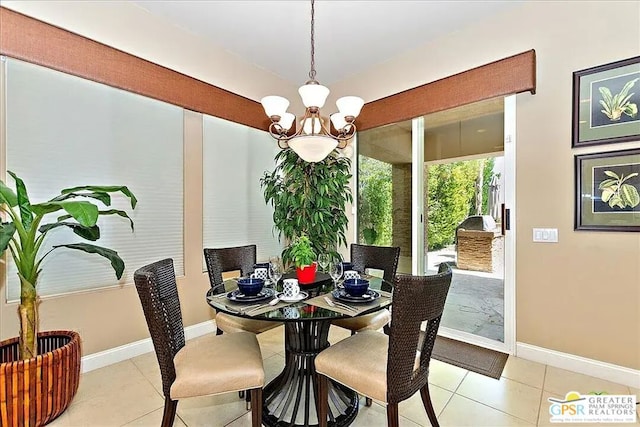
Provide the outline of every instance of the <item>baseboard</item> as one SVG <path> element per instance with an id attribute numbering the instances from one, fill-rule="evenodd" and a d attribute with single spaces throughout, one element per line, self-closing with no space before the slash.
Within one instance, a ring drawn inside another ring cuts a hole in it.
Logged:
<path id="1" fill-rule="evenodd" d="M 545 364 L 551 366 L 583 374 L 640 389 L 640 370 L 636 370 L 596 360 L 544 348 L 524 343 L 516 342 L 516 355 L 521 358 Z"/>
<path id="2" fill-rule="evenodd" d="M 81 360 L 81 368 L 83 373 L 87 372 L 129 359 L 154 350 L 151 338 L 147 338 L 138 341 L 85 356 Z M 215 322 L 210 320 L 194 325 L 185 328 L 185 337 L 187 340 L 210 333 L 215 332 Z"/>

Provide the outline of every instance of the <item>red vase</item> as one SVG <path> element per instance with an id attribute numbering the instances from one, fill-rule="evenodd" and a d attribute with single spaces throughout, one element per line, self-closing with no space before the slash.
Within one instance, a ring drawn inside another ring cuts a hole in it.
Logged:
<path id="1" fill-rule="evenodd" d="M 314 262 L 313 264 L 301 267 L 296 267 L 297 276 L 299 284 L 309 284 L 314 282 L 316 274 L 317 268 L 317 264 Z"/>

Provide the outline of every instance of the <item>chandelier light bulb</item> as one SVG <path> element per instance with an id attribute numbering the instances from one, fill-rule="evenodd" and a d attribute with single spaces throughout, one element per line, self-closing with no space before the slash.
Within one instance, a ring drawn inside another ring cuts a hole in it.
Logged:
<path id="1" fill-rule="evenodd" d="M 334 128 L 339 131 L 341 129 L 347 125 L 347 123 L 344 116 L 345 115 L 340 112 L 338 112 L 333 114 L 330 116 L 331 124 L 332 122 Z"/>
<path id="2" fill-rule="evenodd" d="M 298 91 L 302 99 L 303 104 L 308 108 L 312 107 L 316 107 L 319 109 L 323 107 L 330 92 L 328 88 L 322 85 L 315 83 L 308 83 L 300 87 Z"/>
<path id="3" fill-rule="evenodd" d="M 361 109 L 364 105 L 364 101 L 362 98 L 354 96 L 346 96 L 338 99 L 336 103 L 338 110 L 346 117 L 352 116 L 350 117 L 356 118 L 360 113 Z"/>
<path id="4" fill-rule="evenodd" d="M 281 117 L 285 114 L 288 107 L 290 103 L 286 98 L 279 96 L 272 96 L 263 97 L 260 101 L 264 109 L 267 116 L 272 117 L 276 116 Z"/>
<path id="5" fill-rule="evenodd" d="M 283 129 L 286 133 L 287 130 L 288 132 L 291 127 L 295 119 L 295 115 L 291 113 L 287 112 L 282 115 L 280 120 L 278 123 Z"/>
<path id="6" fill-rule="evenodd" d="M 303 132 L 307 135 L 317 135 L 321 133 L 322 123 L 321 119 L 317 118 L 307 118 L 302 122 Z"/>
<path id="7" fill-rule="evenodd" d="M 348 144 L 342 151 L 342 156 L 348 158 L 352 158 L 354 151 L 354 150 L 351 144 Z"/>

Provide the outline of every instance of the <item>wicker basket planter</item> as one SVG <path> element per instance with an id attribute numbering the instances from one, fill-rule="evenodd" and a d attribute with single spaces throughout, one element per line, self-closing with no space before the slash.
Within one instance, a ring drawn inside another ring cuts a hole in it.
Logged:
<path id="1" fill-rule="evenodd" d="M 77 391 L 80 374 L 81 344 L 79 334 L 72 331 L 50 331 L 38 333 L 38 346 L 40 354 L 34 358 L 26 360 L 18 360 L 18 337 L 0 342 L 0 426 L 43 426 L 64 412 L 71 402 Z"/>

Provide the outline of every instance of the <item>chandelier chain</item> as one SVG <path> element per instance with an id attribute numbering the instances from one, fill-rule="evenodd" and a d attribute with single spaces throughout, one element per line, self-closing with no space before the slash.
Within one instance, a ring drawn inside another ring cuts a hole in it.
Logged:
<path id="1" fill-rule="evenodd" d="M 314 0 L 311 0 L 311 66 L 309 76 L 312 81 L 315 81 L 316 72 L 315 67 L 315 44 L 314 35 L 315 37 L 314 25 L 315 21 L 314 16 L 315 15 Z"/>

